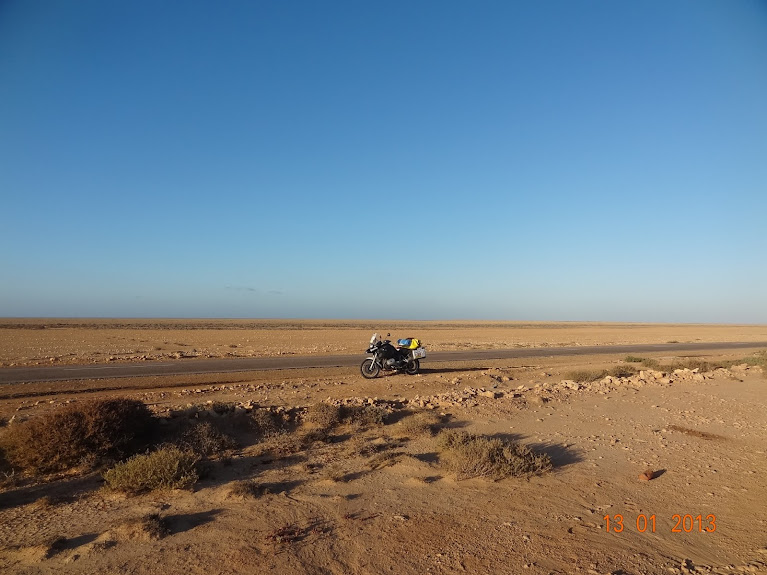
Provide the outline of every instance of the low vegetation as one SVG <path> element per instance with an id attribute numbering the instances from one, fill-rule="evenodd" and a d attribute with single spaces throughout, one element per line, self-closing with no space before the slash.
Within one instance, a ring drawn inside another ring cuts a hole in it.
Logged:
<path id="1" fill-rule="evenodd" d="M 192 487 L 199 478 L 197 467 L 201 457 L 189 450 L 184 450 L 176 446 L 164 446 L 148 454 L 136 455 L 126 461 L 115 466 L 104 473 L 104 478 L 108 487 L 113 490 L 134 493 L 165 489 L 186 489 Z"/>
<path id="2" fill-rule="evenodd" d="M 305 418 L 305 421 L 312 424 L 318 428 L 327 430 L 331 429 L 340 423 L 341 419 L 341 411 L 339 407 L 328 403 L 316 403 L 308 408 Z"/>
<path id="3" fill-rule="evenodd" d="M 180 443 L 181 448 L 193 452 L 202 457 L 216 455 L 228 452 L 236 447 L 236 442 L 231 436 L 223 432 L 215 426 L 210 421 L 199 421 L 193 423 L 182 435 Z"/>
<path id="4" fill-rule="evenodd" d="M 553 467 L 549 455 L 535 453 L 528 447 L 516 442 L 490 437 L 480 436 L 459 430 L 443 430 L 437 437 L 437 443 L 440 455 L 440 462 L 449 470 L 455 473 L 459 479 L 482 477 L 498 480 L 510 477 L 525 477 L 545 473 Z"/>
<path id="5" fill-rule="evenodd" d="M 92 467 L 102 460 L 118 460 L 143 449 L 150 441 L 154 427 L 154 417 L 143 402 L 136 400 L 119 398 L 78 402 L 51 411 L 22 423 L 10 426 L 2 437 L 2 448 L 10 464 L 15 468 L 34 473 L 43 473 L 61 471 L 79 467 Z"/>
<path id="6" fill-rule="evenodd" d="M 617 377 L 629 377 L 637 373 L 638 370 L 633 366 L 625 365 L 619 365 L 607 370 L 579 370 L 570 372 L 565 375 L 565 379 L 571 380 L 580 383 L 586 383 L 596 381 L 608 376 Z"/>
<path id="7" fill-rule="evenodd" d="M 149 514 L 127 521 L 118 527 L 117 531 L 121 537 L 130 540 L 155 541 L 163 538 L 169 534 L 170 532 L 165 520 L 158 514 Z"/>
<path id="8" fill-rule="evenodd" d="M 384 425 L 388 413 L 384 408 L 374 405 L 365 405 L 361 406 L 346 406 L 340 410 L 341 422 L 354 428 L 361 429 Z"/>
<path id="9" fill-rule="evenodd" d="M 243 498 L 258 498 L 269 491 L 254 480 L 249 479 L 247 480 L 234 481 L 229 487 L 228 496 L 230 497 Z"/>
<path id="10" fill-rule="evenodd" d="M 307 411 L 304 420 L 318 430 L 329 431 L 339 425 L 348 425 L 356 429 L 363 429 L 384 424 L 388 413 L 384 408 L 375 405 L 345 406 L 338 406 L 322 402 L 310 406 Z"/>
<path id="11" fill-rule="evenodd" d="M 284 414 L 280 414 L 264 408 L 254 408 L 247 415 L 247 427 L 252 431 L 260 438 L 267 438 L 278 434 L 285 430 L 290 424 L 289 417 Z"/>
<path id="12" fill-rule="evenodd" d="M 624 361 L 628 363 L 639 363 L 646 368 L 668 372 L 672 372 L 677 369 L 684 369 L 697 370 L 701 372 L 705 372 L 712 371 L 719 368 L 730 368 L 737 365 L 759 366 L 767 371 L 767 351 L 761 351 L 749 357 L 730 360 L 718 360 L 714 361 L 697 358 L 684 358 L 675 360 L 669 363 L 662 363 L 655 359 L 632 356 L 625 356 Z"/>
<path id="13" fill-rule="evenodd" d="M 442 422 L 442 417 L 436 412 L 430 410 L 428 411 L 416 412 L 403 418 L 396 426 L 395 434 L 405 437 L 416 437 L 422 435 L 433 435 Z"/>

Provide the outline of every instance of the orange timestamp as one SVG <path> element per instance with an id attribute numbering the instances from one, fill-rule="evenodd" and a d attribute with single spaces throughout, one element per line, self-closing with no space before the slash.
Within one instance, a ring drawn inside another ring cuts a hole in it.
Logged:
<path id="1" fill-rule="evenodd" d="M 688 514 L 673 514 L 671 520 L 673 524 L 670 531 L 672 533 L 690 533 L 694 532 L 703 533 L 711 533 L 715 532 L 717 528 L 715 514 L 709 514 L 705 516 L 701 514 L 696 515 Z M 606 515 L 603 517 L 606 532 L 621 533 L 630 523 L 630 519 L 624 518 L 623 514 L 615 514 L 613 515 Z M 635 519 L 635 523 L 636 531 L 642 533 L 647 532 L 656 533 L 656 514 L 650 515 L 638 514 Z"/>

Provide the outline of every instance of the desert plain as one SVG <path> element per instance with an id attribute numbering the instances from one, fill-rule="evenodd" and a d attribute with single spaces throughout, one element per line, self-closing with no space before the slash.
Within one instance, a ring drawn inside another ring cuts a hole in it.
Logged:
<path id="1" fill-rule="evenodd" d="M 767 573 L 767 380 L 765 373 L 767 326 L 578 323 L 219 320 L 116 320 L 4 319 L 0 321 L 0 367 L 125 362 L 326 354 L 358 355 L 361 363 L 371 333 L 420 338 L 429 351 L 687 342 L 754 342 L 752 348 L 628 355 L 624 353 L 482 361 L 423 362 L 420 375 L 389 374 L 365 381 L 356 368 L 295 369 L 181 376 L 159 376 L 9 384 L 0 386 L 0 439 L 39 417 L 96 399 L 127 398 L 142 401 L 158 419 L 160 432 L 178 425 L 207 424 L 227 435 L 227 444 L 203 457 L 199 479 L 187 488 L 126 493 L 106 486 L 103 474 L 118 461 L 92 461 L 59 472 L 31 473 L 0 462 L 0 569 L 4 573 L 273 573 L 278 574 L 479 573 L 659 574 L 664 573 Z M 550 458 L 551 470 L 514 477 L 463 476 L 447 465 L 438 439 L 449 429 L 520 444 Z M 236 423 L 259 410 L 291 421 L 277 433 L 259 435 Z M 323 427 L 313 417 L 319 404 L 374 413 L 368 420 L 337 420 Z"/>

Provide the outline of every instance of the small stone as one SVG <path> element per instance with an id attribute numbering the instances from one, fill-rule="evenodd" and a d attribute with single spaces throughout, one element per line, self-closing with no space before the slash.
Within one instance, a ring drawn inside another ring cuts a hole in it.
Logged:
<path id="1" fill-rule="evenodd" d="M 638 476 L 638 479 L 642 481 L 649 481 L 655 478 L 656 477 L 656 473 L 651 469 L 647 469 L 642 473 Z"/>
<path id="2" fill-rule="evenodd" d="M 680 568 L 683 573 L 693 573 L 695 572 L 695 568 L 691 560 L 689 559 L 685 559 L 680 563 Z"/>

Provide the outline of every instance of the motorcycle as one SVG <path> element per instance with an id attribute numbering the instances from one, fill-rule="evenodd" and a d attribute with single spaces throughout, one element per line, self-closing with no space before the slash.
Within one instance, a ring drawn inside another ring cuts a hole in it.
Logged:
<path id="1" fill-rule="evenodd" d="M 420 367 L 420 359 L 426 358 L 426 351 L 419 340 L 414 338 L 399 339 L 397 343 L 399 345 L 395 348 L 388 339 L 382 339 L 376 332 L 370 340 L 370 344 L 366 352 L 374 355 L 362 361 L 360 370 L 363 377 L 367 379 L 372 379 L 378 376 L 381 371 L 389 371 L 404 372 L 410 375 L 418 374 Z"/>

